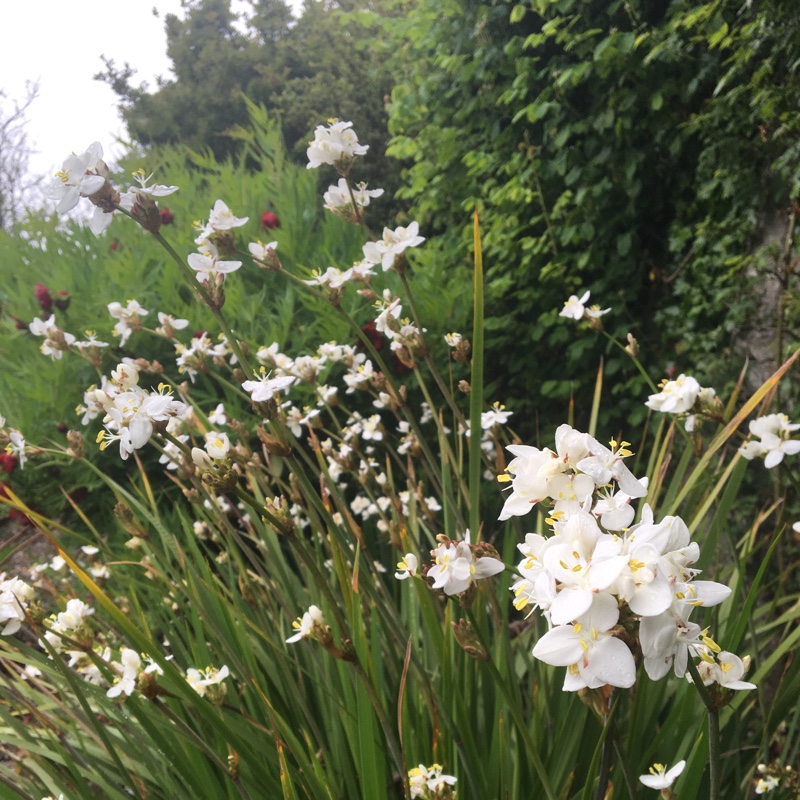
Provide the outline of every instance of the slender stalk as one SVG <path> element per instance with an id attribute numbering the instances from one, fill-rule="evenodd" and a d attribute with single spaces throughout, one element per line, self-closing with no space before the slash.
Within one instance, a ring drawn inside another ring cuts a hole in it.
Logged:
<path id="1" fill-rule="evenodd" d="M 623 344 L 613 336 L 603 329 L 601 329 L 601 333 L 611 342 L 626 353 L 631 359 L 648 385 L 654 393 L 658 393 L 658 389 L 653 381 L 644 368 L 640 361 L 628 351 Z"/>
<path id="2" fill-rule="evenodd" d="M 612 724 L 608 712 L 604 716 L 605 737 L 603 741 L 599 774 L 598 777 L 598 783 L 595 795 L 595 800 L 602 800 L 605 798 L 608 785 L 613 747 L 613 738 L 610 726 Z"/>
<path id="3" fill-rule="evenodd" d="M 197 282 L 194 274 L 178 253 L 160 233 L 151 233 L 178 265 L 187 281 L 194 287 L 205 305 L 209 307 L 227 342 L 242 368 L 248 377 L 257 374 L 250 364 L 220 309 L 216 308 L 209 294 L 203 285 Z"/>
<path id="4" fill-rule="evenodd" d="M 710 785 L 709 800 L 719 800 L 720 794 L 720 744 L 719 711 L 708 690 L 705 686 L 695 664 L 690 658 L 687 662 L 688 670 L 707 710 L 709 738 L 709 751 Z"/>

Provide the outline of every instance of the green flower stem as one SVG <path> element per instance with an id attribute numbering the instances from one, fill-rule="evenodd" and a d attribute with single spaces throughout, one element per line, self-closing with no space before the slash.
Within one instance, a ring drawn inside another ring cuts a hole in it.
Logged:
<path id="1" fill-rule="evenodd" d="M 648 385 L 654 393 L 658 393 L 658 388 L 648 374 L 639 360 L 628 351 L 622 343 L 604 329 L 600 331 L 609 341 L 626 353 L 631 359 L 645 380 Z"/>
<path id="2" fill-rule="evenodd" d="M 153 237 L 157 240 L 178 265 L 186 280 L 196 291 L 202 300 L 209 308 L 226 339 L 228 344 L 248 378 L 258 374 L 250 364 L 220 309 L 215 308 L 207 291 L 196 279 L 196 277 L 190 268 L 178 253 L 160 233 L 152 233 Z"/>
<path id="3" fill-rule="evenodd" d="M 720 794 L 720 744 L 719 711 L 708 690 L 705 686 L 694 662 L 690 658 L 687 662 L 688 670 L 706 708 L 708 713 L 709 748 L 710 786 L 709 800 L 719 800 Z"/>

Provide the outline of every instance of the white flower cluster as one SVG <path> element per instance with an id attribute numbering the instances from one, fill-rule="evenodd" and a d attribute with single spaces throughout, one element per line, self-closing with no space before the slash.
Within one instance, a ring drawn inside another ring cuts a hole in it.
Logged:
<path id="1" fill-rule="evenodd" d="M 749 424 L 750 433 L 759 440 L 752 439 L 737 451 L 748 460 L 763 457 L 765 467 L 769 469 L 774 467 L 781 463 L 785 455 L 793 455 L 800 452 L 800 440 L 788 438 L 792 433 L 800 428 L 800 424 L 790 423 L 788 417 L 780 412 L 752 420 Z"/>
<path id="2" fill-rule="evenodd" d="M 366 154 L 368 146 L 359 144 L 357 135 L 352 129 L 352 122 L 332 120 L 328 126 L 319 125 L 315 130 L 315 137 L 307 149 L 308 160 L 307 169 L 317 168 L 323 164 L 333 165 L 341 174 L 346 175 L 355 157 Z"/>
<path id="3" fill-rule="evenodd" d="M 99 432 L 97 440 L 103 450 L 112 442 L 119 441 L 121 459 L 126 460 L 133 451 L 142 447 L 148 442 L 158 423 L 165 423 L 186 413 L 187 408 L 184 403 L 173 399 L 166 386 L 162 384 L 157 392 L 149 391 L 138 386 L 139 372 L 133 364 L 121 363 L 112 373 L 110 382 L 105 382 L 102 388 L 91 391 L 92 398 L 105 412 L 103 423 L 106 429 Z"/>
<path id="4" fill-rule="evenodd" d="M 155 208 L 153 197 L 165 197 L 178 190 L 177 186 L 147 185 L 152 175 L 148 176 L 141 168 L 132 174 L 137 184 L 121 195 L 108 181 L 109 169 L 103 158 L 103 150 L 99 142 L 94 142 L 80 155 L 73 154 L 63 161 L 62 167 L 48 189 L 49 196 L 57 201 L 56 212 L 62 213 L 72 210 L 82 198 L 88 198 L 95 206 L 93 215 L 89 222 L 90 229 L 97 235 L 103 232 L 111 222 L 117 205 L 135 216 L 136 207 L 146 205 Z"/>
<path id="5" fill-rule="evenodd" d="M 525 543 L 517 546 L 524 557 L 518 567 L 521 577 L 512 587 L 516 609 L 540 609 L 551 628 L 535 645 L 532 655 L 549 664 L 568 667 L 563 690 L 573 691 L 610 685 L 626 689 L 635 683 L 636 622 L 645 669 L 652 680 L 661 679 L 673 666 L 676 676 L 685 676 L 690 653 L 709 665 L 703 676 L 716 680 L 729 673 L 731 661 L 690 616 L 696 607 L 717 605 L 728 597 L 731 589 L 716 582 L 694 580 L 699 571 L 692 568 L 699 556 L 699 546 L 690 540 L 689 530 L 679 517 L 669 516 L 656 523 L 649 505 L 643 505 L 641 522 L 632 526 L 635 515 L 630 500 L 646 495 L 644 481 L 637 480 L 622 461 L 632 453 L 612 440 L 610 450 L 588 435 L 563 424 L 556 432 L 556 452 L 523 446 L 508 447 L 516 457 L 509 465 L 507 479 L 512 481 L 512 491 L 499 518 L 525 514 L 538 502 L 550 499 L 553 505 L 549 519 L 554 535 L 527 533 Z M 746 687 L 719 679 L 719 683 L 733 689 Z"/>
<path id="6" fill-rule="evenodd" d="M 0 573 L 0 625 L 3 625 L 0 635 L 11 635 L 17 632 L 25 618 L 25 610 L 34 596 L 34 590 L 27 584 L 17 577 L 7 579 L 5 573 Z"/>
<path id="7" fill-rule="evenodd" d="M 559 313 L 559 316 L 573 319 L 579 321 L 583 319 L 596 320 L 611 311 L 611 308 L 601 309 L 598 305 L 594 305 L 587 308 L 586 304 L 590 296 L 590 291 L 588 290 L 579 298 L 575 295 L 570 296 Z"/>
<path id="8" fill-rule="evenodd" d="M 411 769 L 408 774 L 411 798 L 423 798 L 423 800 L 441 800 L 454 797 L 451 787 L 456 783 L 457 779 L 452 776 L 443 774 L 443 767 L 437 763 L 427 767 L 421 763 L 419 766 Z"/>

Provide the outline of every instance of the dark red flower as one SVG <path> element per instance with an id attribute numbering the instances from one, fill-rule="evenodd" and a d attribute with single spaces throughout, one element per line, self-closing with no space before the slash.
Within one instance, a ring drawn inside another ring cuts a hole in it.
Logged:
<path id="1" fill-rule="evenodd" d="M 383 345 L 384 338 L 382 333 L 376 330 L 374 322 L 370 321 L 361 328 L 362 332 L 366 335 L 372 345 L 376 350 L 380 351 Z M 359 342 L 359 349 L 365 349 L 363 343 Z"/>
<path id="2" fill-rule="evenodd" d="M 110 243 L 109 247 L 112 251 L 116 251 L 119 247 L 119 243 L 117 239 L 113 239 Z"/>
<path id="3" fill-rule="evenodd" d="M 56 308 L 63 312 L 67 310 L 70 304 L 71 300 L 69 292 L 65 290 L 57 291 L 54 301 Z"/>
<path id="4" fill-rule="evenodd" d="M 17 457 L 10 453 L 4 452 L 0 452 L 0 467 L 6 474 L 11 474 L 16 467 L 18 462 Z"/>
<path id="5" fill-rule="evenodd" d="M 174 216 L 169 208 L 165 207 L 159 211 L 160 216 L 162 225 L 169 225 L 173 223 Z"/>
<path id="6" fill-rule="evenodd" d="M 53 304 L 53 300 L 47 287 L 40 283 L 36 283 L 34 287 L 34 295 L 43 312 L 50 314 Z"/>
<path id="7" fill-rule="evenodd" d="M 262 228 L 267 229 L 272 229 L 280 227 L 280 221 L 278 216 L 276 213 L 269 211 L 265 211 L 262 213 L 261 224 Z"/>

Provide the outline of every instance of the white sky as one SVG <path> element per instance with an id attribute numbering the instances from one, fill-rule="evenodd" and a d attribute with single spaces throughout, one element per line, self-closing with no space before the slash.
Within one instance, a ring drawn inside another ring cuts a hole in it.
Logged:
<path id="1" fill-rule="evenodd" d="M 103 70 L 101 55 L 111 57 L 119 68 L 127 61 L 137 71 L 133 78 L 135 86 L 143 80 L 154 90 L 156 75 L 171 77 L 166 51 L 164 16 L 169 13 L 181 14 L 181 0 L 0 0 L 0 24 L 4 33 L 0 56 L 0 86 L 11 100 L 24 98 L 26 81 L 39 81 L 39 95 L 28 111 L 27 136 L 35 152 L 30 159 L 31 173 L 52 176 L 71 152 L 82 152 L 92 141 L 99 141 L 111 161 L 119 151 L 113 140 L 126 134 L 117 112 L 117 97 L 106 83 L 93 80 L 93 75 Z M 303 0 L 291 0 L 296 13 Z M 234 10 L 241 4 L 234 0 Z"/>

